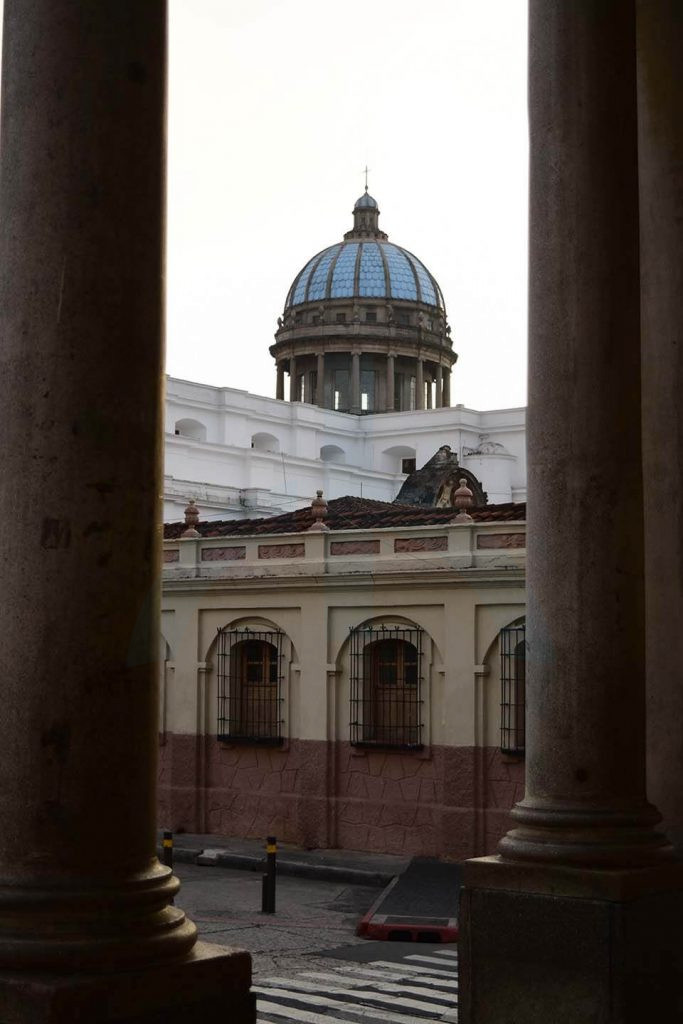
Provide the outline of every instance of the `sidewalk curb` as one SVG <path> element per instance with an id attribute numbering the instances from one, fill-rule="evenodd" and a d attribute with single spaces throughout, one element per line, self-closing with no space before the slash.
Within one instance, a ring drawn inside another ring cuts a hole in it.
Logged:
<path id="1" fill-rule="evenodd" d="M 363 869 L 290 860 L 280 855 L 277 864 L 278 874 L 321 880 L 378 887 L 388 885 L 396 875 L 391 873 L 367 870 Z M 173 853 L 175 862 L 242 870 L 265 871 L 265 858 L 260 856 L 252 856 L 211 849 L 203 850 L 191 849 L 175 846 Z M 161 857 L 161 847 L 156 851 Z"/>

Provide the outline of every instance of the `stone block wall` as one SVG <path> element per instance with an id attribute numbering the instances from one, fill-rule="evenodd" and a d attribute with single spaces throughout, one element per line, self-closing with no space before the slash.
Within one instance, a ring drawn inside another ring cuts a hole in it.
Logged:
<path id="1" fill-rule="evenodd" d="M 495 852 L 497 842 L 509 827 L 509 810 L 524 794 L 524 762 L 506 760 L 497 749 L 435 746 L 421 752 L 354 748 L 347 742 L 291 740 L 282 748 L 220 743 L 214 739 L 168 734 L 161 748 L 159 786 L 159 822 L 163 827 L 231 836 L 261 838 L 274 833 L 283 841 L 309 848 L 341 848 L 383 853 L 448 857 L 458 859 Z"/>

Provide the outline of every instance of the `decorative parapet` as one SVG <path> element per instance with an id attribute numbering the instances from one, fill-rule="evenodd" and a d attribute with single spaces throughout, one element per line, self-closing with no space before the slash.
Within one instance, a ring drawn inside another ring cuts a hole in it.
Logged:
<path id="1" fill-rule="evenodd" d="M 164 542 L 163 580 L 249 578 L 314 576 L 373 575 L 419 572 L 524 570 L 526 557 L 526 525 L 522 522 L 452 522 L 416 527 L 303 532 L 290 534 L 206 538 Z"/>

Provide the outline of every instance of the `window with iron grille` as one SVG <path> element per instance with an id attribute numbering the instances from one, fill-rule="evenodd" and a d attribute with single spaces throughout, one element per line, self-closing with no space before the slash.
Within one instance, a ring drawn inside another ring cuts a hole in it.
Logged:
<path id="1" fill-rule="evenodd" d="M 218 630 L 218 739 L 232 742 L 248 742 L 275 745 L 283 742 L 282 726 L 283 634 L 278 631 Z"/>
<path id="2" fill-rule="evenodd" d="M 501 752 L 509 754 L 523 755 L 525 750 L 525 700 L 526 654 L 525 623 L 504 628 L 500 634 L 501 666 Z"/>
<path id="3" fill-rule="evenodd" d="M 380 626 L 376 628 L 360 628 L 351 630 L 350 726 L 350 740 L 353 745 L 361 745 L 407 748 L 418 748 L 422 746 L 422 629 L 414 628 Z"/>

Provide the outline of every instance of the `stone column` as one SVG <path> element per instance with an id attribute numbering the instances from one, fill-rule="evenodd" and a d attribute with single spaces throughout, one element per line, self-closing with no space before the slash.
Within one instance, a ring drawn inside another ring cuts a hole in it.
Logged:
<path id="1" fill-rule="evenodd" d="M 155 857 L 155 787 L 158 702 L 163 282 L 166 6 L 164 0 L 110 0 L 92 5 L 63 0 L 4 0 L 0 163 L 0 402 L 4 415 L 0 451 L 0 557 L 2 678 L 0 836 L 0 1019 L 22 1022 L 186 1020 L 189 1011 L 213 1022 L 231 990 L 238 1020 L 252 1020 L 248 955 L 195 945 L 196 929 L 171 902 L 179 884 Z"/>
<path id="2" fill-rule="evenodd" d="M 637 140 L 633 18 L 631 11 L 586 0 L 570 5 L 533 0 L 531 7 L 530 119 L 532 135 L 530 233 L 529 423 L 528 686 L 527 796 L 513 814 L 519 826 L 501 844 L 505 856 L 592 864 L 649 863 L 658 857 L 662 841 L 650 828 L 657 816 L 645 798 L 643 553 L 640 418 L 640 345 Z M 568 707 L 573 708 L 571 736 L 567 736 Z"/>
<path id="3" fill-rule="evenodd" d="M 276 399 L 280 400 L 284 400 L 284 367 L 281 362 L 277 364 L 276 389 Z"/>
<path id="4" fill-rule="evenodd" d="M 395 399 L 395 356 L 391 353 L 387 355 L 386 378 L 386 394 L 385 411 L 389 412 L 394 411 Z"/>
<path id="5" fill-rule="evenodd" d="M 648 791 L 664 815 L 664 827 L 679 851 L 683 849 L 683 688 L 679 682 L 683 657 L 683 591 L 680 572 L 683 550 L 680 525 L 683 518 L 683 410 L 680 403 L 683 392 L 683 191 L 680 184 L 683 159 L 683 79 L 681 57 L 683 50 L 683 23 L 679 5 L 672 0 L 652 0 L 638 5 L 638 40 L 639 158 L 641 265 L 641 320 L 643 332 L 643 412 L 646 554 L 648 706 Z"/>
<path id="6" fill-rule="evenodd" d="M 603 0 L 532 0 L 530 7 L 530 337 L 526 795 L 512 812 L 515 826 L 500 843 L 500 856 L 467 863 L 462 905 L 462 1024 L 508 1022 L 511 1010 L 528 1024 L 572 1024 L 609 1019 L 611 1024 L 644 1019 L 654 1007 L 660 1019 L 675 1019 L 680 1008 L 677 975 L 683 968 L 675 922 L 682 912 L 680 869 L 670 861 L 671 849 L 654 827 L 660 817 L 646 798 L 642 468 L 640 429 L 639 236 L 634 7 Z"/>
<path id="7" fill-rule="evenodd" d="M 451 370 L 448 368 L 443 368 L 443 405 L 446 407 L 450 407 L 451 403 L 450 387 L 451 383 Z"/>
<path id="8" fill-rule="evenodd" d="M 297 392 L 297 372 L 296 359 L 293 355 L 289 361 L 289 376 L 290 374 L 289 389 L 290 394 L 289 399 L 291 403 L 299 400 L 299 396 Z"/>
<path id="9" fill-rule="evenodd" d="M 416 368 L 416 409 L 424 409 L 424 404 L 425 391 L 424 386 L 424 365 L 423 360 L 418 358 Z"/>
<path id="10" fill-rule="evenodd" d="M 358 351 L 352 352 L 351 367 L 351 412 L 356 413 L 360 413 L 361 409 L 360 374 L 360 355 Z"/>
<path id="11" fill-rule="evenodd" d="M 317 354 L 317 382 L 315 399 L 315 404 L 323 409 L 324 406 L 324 394 L 325 396 L 324 383 L 325 361 L 324 353 L 321 352 Z"/>
<path id="12" fill-rule="evenodd" d="M 440 408 L 444 405 L 443 392 L 443 369 L 440 363 L 437 365 L 436 376 L 436 386 L 435 390 L 436 398 L 436 408 Z"/>

